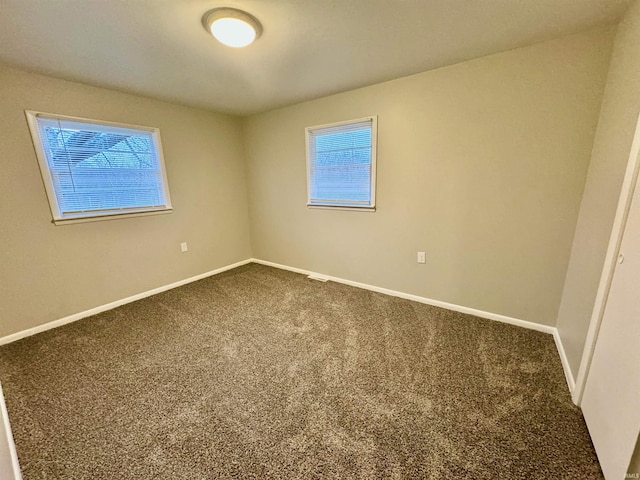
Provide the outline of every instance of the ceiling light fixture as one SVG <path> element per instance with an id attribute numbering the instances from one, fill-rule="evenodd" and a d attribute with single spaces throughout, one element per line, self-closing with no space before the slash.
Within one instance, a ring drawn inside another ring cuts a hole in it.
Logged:
<path id="1" fill-rule="evenodd" d="M 202 20 L 203 25 L 207 31 L 213 35 L 217 40 L 225 45 L 232 47 L 239 48 L 247 46 L 260 36 L 262 32 L 262 26 L 256 18 L 248 13 L 237 9 L 224 7 L 210 10 L 203 15 Z"/>

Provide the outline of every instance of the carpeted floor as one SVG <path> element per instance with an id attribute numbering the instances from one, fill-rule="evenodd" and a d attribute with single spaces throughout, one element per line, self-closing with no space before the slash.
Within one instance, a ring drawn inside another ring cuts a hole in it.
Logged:
<path id="1" fill-rule="evenodd" d="M 602 479 L 601 473 L 581 413 L 571 402 L 552 336 L 338 284 L 316 282 L 302 275 L 251 264 L 1 347 L 0 372 L 24 479 L 222 479 L 226 478 L 453 479 Z"/>

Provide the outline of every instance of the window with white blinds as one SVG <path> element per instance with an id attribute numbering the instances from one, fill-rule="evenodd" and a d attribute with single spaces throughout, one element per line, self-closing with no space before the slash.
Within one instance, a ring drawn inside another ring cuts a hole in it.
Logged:
<path id="1" fill-rule="evenodd" d="M 27 111 L 26 113 L 55 224 L 56 223 L 107 218 L 117 215 L 164 213 L 172 211 L 159 133 L 158 129 L 119 124 Z"/>
<path id="2" fill-rule="evenodd" d="M 306 128 L 308 184 L 308 206 L 375 210 L 375 202 L 376 150 L 377 116 L 362 119 Z"/>

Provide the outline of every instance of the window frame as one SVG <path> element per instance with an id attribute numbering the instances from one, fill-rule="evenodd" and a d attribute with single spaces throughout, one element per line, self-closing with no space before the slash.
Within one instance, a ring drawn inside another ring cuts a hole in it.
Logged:
<path id="1" fill-rule="evenodd" d="M 47 196 L 52 217 L 52 222 L 56 225 L 90 222 L 151 215 L 165 214 L 173 212 L 160 133 L 158 128 L 72 116 L 49 113 L 31 110 L 25 110 L 25 112 L 39 167 Z M 163 191 L 165 201 L 163 206 L 131 208 L 124 208 L 119 211 L 115 209 L 109 210 L 97 210 L 65 214 L 61 211 L 57 197 L 52 176 L 40 131 L 38 123 L 39 118 L 67 121 L 100 126 L 122 128 L 150 133 L 154 143 L 157 159 L 161 174 Z"/>
<path id="2" fill-rule="evenodd" d="M 307 179 L 307 207 L 313 209 L 344 210 L 351 211 L 372 212 L 376 212 L 376 188 L 377 166 L 377 115 L 320 125 L 305 128 L 305 144 Z M 366 122 L 371 122 L 371 150 L 370 203 L 366 205 L 359 205 L 343 203 L 313 203 L 311 198 L 312 186 L 311 165 L 310 136 L 312 132 L 338 127 L 351 125 Z"/>

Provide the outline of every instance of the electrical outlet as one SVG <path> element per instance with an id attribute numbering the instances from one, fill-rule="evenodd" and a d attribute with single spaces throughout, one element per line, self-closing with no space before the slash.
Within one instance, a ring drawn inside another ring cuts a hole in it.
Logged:
<path id="1" fill-rule="evenodd" d="M 188 247 L 187 242 L 184 242 L 180 243 L 181 252 L 183 252 L 183 253 L 188 251 Z"/>
<path id="2" fill-rule="evenodd" d="M 426 263 L 426 253 L 422 251 L 418 251 L 417 254 L 417 262 L 422 264 Z"/>

